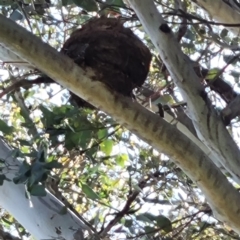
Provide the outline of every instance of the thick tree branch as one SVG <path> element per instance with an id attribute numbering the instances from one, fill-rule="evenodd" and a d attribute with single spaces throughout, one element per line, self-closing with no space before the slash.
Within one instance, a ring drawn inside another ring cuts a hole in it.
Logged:
<path id="1" fill-rule="evenodd" d="M 210 151 L 214 151 L 217 155 L 220 162 L 232 175 L 240 184 L 240 152 L 236 144 L 224 126 L 223 122 L 214 109 L 209 100 L 202 84 L 195 72 L 191 62 L 182 52 L 179 44 L 176 40 L 171 30 L 167 25 L 152 1 L 137 0 L 129 0 L 129 1 L 143 25 L 143 26 L 157 49 L 173 80 L 180 90 L 182 95 L 188 106 L 190 115 L 200 140 L 208 147 Z"/>
<path id="2" fill-rule="evenodd" d="M 130 99 L 110 91 L 101 83 L 97 81 L 97 78 L 93 70 L 89 69 L 84 70 L 75 65 L 73 61 L 67 57 L 60 54 L 48 45 L 41 42 L 42 41 L 14 23 L 0 15 L 0 42 L 3 42 L 12 52 L 17 52 L 19 56 L 27 61 L 32 63 L 49 76 L 65 87 L 69 89 L 79 96 L 97 107 L 99 107 L 111 115 L 119 122 L 128 127 L 128 129 L 160 151 L 166 154 L 178 164 L 192 180 L 194 180 L 202 190 L 213 208 L 221 220 L 225 221 L 237 231 L 239 231 L 240 227 L 239 217 L 240 218 L 239 194 L 227 180 L 226 178 L 211 161 L 208 156 L 174 126 L 168 123 L 163 119 Z"/>
<path id="3" fill-rule="evenodd" d="M 19 222 L 37 239 L 53 239 L 61 237 L 65 239 L 73 239 L 73 235 L 77 232 L 83 232 L 86 228 L 90 231 L 89 227 L 85 224 L 71 212 L 66 210 L 65 214 L 60 213 L 65 206 L 60 201 L 47 191 L 47 196 L 43 198 L 41 197 L 32 197 L 28 199 L 25 194 L 25 186 L 22 184 L 15 184 L 9 181 L 5 181 L 3 185 L 0 188 L 0 206 L 13 215 L 15 219 Z M 7 178 L 11 180 L 15 177 L 20 165 L 19 161 L 13 157 L 13 153 L 9 146 L 0 137 L 0 155 L 2 160 L 5 160 L 6 167 L 3 172 Z M 56 231 L 56 229 L 61 229 L 61 231 Z"/>
<path id="4" fill-rule="evenodd" d="M 192 0 L 192 2 L 196 3 L 199 7 L 203 8 L 212 18 L 219 22 L 229 24 L 236 24 L 236 26 L 237 27 L 226 27 L 226 28 L 237 36 L 239 35 L 239 26 L 238 26 L 240 22 L 240 13 L 233 8 L 235 7 L 233 7 L 222 0 L 213 0 L 215 1 L 209 0 Z"/>
<path id="5" fill-rule="evenodd" d="M 227 107 L 222 110 L 222 116 L 224 120 L 226 123 L 230 123 L 230 121 L 234 118 L 238 116 L 240 116 L 240 95 L 238 95 Z"/>

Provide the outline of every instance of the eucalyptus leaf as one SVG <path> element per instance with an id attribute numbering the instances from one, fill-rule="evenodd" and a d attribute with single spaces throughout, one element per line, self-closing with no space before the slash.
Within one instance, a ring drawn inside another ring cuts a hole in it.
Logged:
<path id="1" fill-rule="evenodd" d="M 32 196 L 34 196 L 43 197 L 47 195 L 45 188 L 43 185 L 34 185 L 29 191 Z"/>
<path id="2" fill-rule="evenodd" d="M 6 122 L 0 119 L 0 131 L 4 133 L 5 134 L 9 134 L 13 133 L 14 129 L 14 127 L 9 126 Z"/>
<path id="3" fill-rule="evenodd" d="M 98 7 L 96 1 L 94 0 L 73 0 L 74 3 L 78 6 L 82 8 L 86 11 L 92 12 L 94 11 L 98 11 Z"/>
<path id="4" fill-rule="evenodd" d="M 100 198 L 88 185 L 81 183 L 82 190 L 85 195 L 89 198 L 93 200 L 100 199 Z"/>

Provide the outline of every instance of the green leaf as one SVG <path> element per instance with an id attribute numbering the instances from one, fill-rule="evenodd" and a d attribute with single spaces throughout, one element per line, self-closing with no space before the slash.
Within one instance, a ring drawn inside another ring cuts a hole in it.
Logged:
<path id="1" fill-rule="evenodd" d="M 203 222 L 200 222 L 199 227 L 200 227 L 200 231 L 204 231 L 205 229 L 213 227 L 212 226 L 212 224 L 205 221 L 201 221 Z"/>
<path id="2" fill-rule="evenodd" d="M 0 0 L 0 6 L 10 6 L 15 2 L 13 0 Z"/>
<path id="3" fill-rule="evenodd" d="M 39 172 L 43 170 L 43 165 L 45 164 L 39 161 L 34 161 L 31 165 L 31 171 L 34 172 Z"/>
<path id="4" fill-rule="evenodd" d="M 165 231 L 167 233 L 171 232 L 172 230 L 172 224 L 170 220 L 166 217 L 162 215 L 160 215 L 156 217 L 156 219 L 158 227 Z"/>
<path id="5" fill-rule="evenodd" d="M 153 228 L 155 227 L 146 226 L 144 227 L 145 233 L 145 234 L 150 235 L 148 236 L 155 234 L 157 230 L 158 229 Z"/>
<path id="6" fill-rule="evenodd" d="M 42 121 L 44 125 L 44 127 L 48 129 L 48 128 L 52 127 L 55 123 L 55 114 L 53 112 L 46 108 L 42 105 L 40 106 L 39 107 L 43 114 Z"/>
<path id="7" fill-rule="evenodd" d="M 74 3 L 78 6 L 82 8 L 86 11 L 92 12 L 94 11 L 98 11 L 98 7 L 96 1 L 94 0 L 73 0 Z"/>
<path id="8" fill-rule="evenodd" d="M 16 184 L 26 183 L 29 177 L 30 176 L 21 175 L 13 178 L 13 182 Z M 29 172 L 30 174 L 30 171 Z"/>
<path id="9" fill-rule="evenodd" d="M 125 7 L 125 5 L 123 1 L 121 0 L 106 0 L 106 4 L 113 5 L 120 7 Z"/>
<path id="10" fill-rule="evenodd" d="M 107 157 L 108 156 L 111 154 L 114 143 L 113 140 L 109 139 L 108 139 L 104 141 L 100 144 L 101 151 L 105 153 Z"/>
<path id="11" fill-rule="evenodd" d="M 71 117 L 76 116 L 79 112 L 79 110 L 71 107 L 72 106 L 65 105 L 61 105 L 63 106 L 55 106 L 52 110 L 52 111 L 55 115 L 55 118 L 61 120 L 68 118 L 73 118 Z"/>
<path id="12" fill-rule="evenodd" d="M 133 220 L 131 219 L 125 219 L 124 226 L 128 228 L 130 228 L 133 224 Z"/>
<path id="13" fill-rule="evenodd" d="M 100 199 L 100 198 L 88 185 L 81 183 L 83 193 L 89 198 L 93 200 Z"/>
<path id="14" fill-rule="evenodd" d="M 24 160 L 20 166 L 19 171 L 18 170 L 19 175 L 24 175 L 28 176 L 29 171 L 31 171 L 31 166 L 25 161 Z"/>
<path id="15" fill-rule="evenodd" d="M 9 218 L 8 220 L 7 217 L 2 216 L 1 218 L 1 222 L 4 223 L 4 227 L 6 227 L 10 229 L 10 227 L 11 227 L 13 223 L 12 218 L 9 222 Z"/>
<path id="16" fill-rule="evenodd" d="M 26 90 L 23 94 L 24 99 L 30 98 L 31 97 L 35 94 L 35 91 L 33 90 Z"/>
<path id="17" fill-rule="evenodd" d="M 92 131 L 90 130 L 84 130 L 86 131 L 74 132 L 67 132 L 66 136 L 65 137 L 65 145 L 68 150 L 70 150 L 77 147 L 80 147 L 84 149 L 87 147 L 91 139 L 92 135 Z"/>
<path id="18" fill-rule="evenodd" d="M 44 163 L 44 168 L 49 169 L 47 170 L 52 170 L 54 168 L 62 168 L 62 164 L 55 160 L 54 160 L 50 162 L 49 162 L 45 164 Z"/>
<path id="19" fill-rule="evenodd" d="M 228 30 L 225 28 L 221 31 L 220 36 L 221 38 L 225 38 L 228 34 Z"/>
<path id="20" fill-rule="evenodd" d="M 149 223 L 153 223 L 153 221 L 154 221 L 156 217 L 153 215 L 149 213 L 142 213 L 144 214 L 140 214 L 136 216 L 136 219 L 140 221 Z"/>
<path id="21" fill-rule="evenodd" d="M 73 0 L 62 0 L 62 6 L 67 6 L 73 4 Z"/>
<path id="22" fill-rule="evenodd" d="M 206 77 L 207 80 L 214 80 L 217 75 L 218 74 L 220 69 L 218 68 L 214 68 L 210 70 L 209 70 Z"/>
<path id="23" fill-rule="evenodd" d="M 174 102 L 174 100 L 170 94 L 165 94 L 161 96 L 154 101 L 153 102 L 155 105 L 159 103 L 163 104 L 164 105 L 169 104 L 173 104 Z"/>
<path id="24" fill-rule="evenodd" d="M 33 143 L 29 141 L 27 141 L 23 139 L 17 139 L 18 143 L 19 142 L 21 146 L 25 146 L 32 147 L 33 145 Z"/>
<path id="25" fill-rule="evenodd" d="M 101 140 L 105 138 L 108 134 L 108 132 L 106 128 L 102 129 L 100 129 L 97 134 L 98 134 L 98 139 Z"/>
<path id="26" fill-rule="evenodd" d="M 1 131 L 5 134 L 11 134 L 14 130 L 14 128 L 6 124 L 6 122 L 0 119 L 0 131 Z"/>
<path id="27" fill-rule="evenodd" d="M 224 56 L 223 54 L 223 58 L 224 62 L 228 64 L 231 60 L 232 62 L 233 55 L 229 54 L 225 54 Z M 235 64 L 237 60 L 236 60 L 233 62 L 230 63 L 234 65 Z"/>
<path id="28" fill-rule="evenodd" d="M 118 155 L 116 158 L 116 162 L 119 166 L 124 167 L 125 165 L 125 163 L 128 159 L 128 155 L 126 154 L 120 154 L 122 155 Z"/>
<path id="29" fill-rule="evenodd" d="M 33 185 L 30 190 L 29 188 L 28 190 L 32 196 L 37 196 L 42 197 L 47 195 L 46 191 L 43 185 Z"/>
<path id="30" fill-rule="evenodd" d="M 37 154 L 37 161 L 42 162 L 42 163 L 46 162 L 46 153 L 44 149 L 41 149 Z"/>
<path id="31" fill-rule="evenodd" d="M 44 182 L 46 179 L 46 178 L 48 171 L 43 168 L 42 163 L 41 165 L 37 163 L 33 163 L 35 164 L 33 165 L 31 173 L 28 179 L 28 183 L 27 181 L 28 186 L 32 187 L 34 185 L 40 182 Z"/>
<path id="32" fill-rule="evenodd" d="M 30 150 L 30 147 L 28 146 L 24 146 L 24 144 L 21 148 L 21 152 L 24 154 L 28 154 Z"/>
<path id="33" fill-rule="evenodd" d="M 14 21 L 22 20 L 23 18 L 23 16 L 21 12 L 17 9 L 15 9 L 10 15 L 10 19 Z"/>

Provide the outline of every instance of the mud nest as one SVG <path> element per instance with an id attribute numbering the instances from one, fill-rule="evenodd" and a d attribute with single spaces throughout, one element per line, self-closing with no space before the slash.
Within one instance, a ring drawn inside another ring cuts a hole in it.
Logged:
<path id="1" fill-rule="evenodd" d="M 119 19 L 102 17 L 97 19 L 93 19 L 88 22 L 79 29 L 73 32 L 70 37 L 63 46 L 61 52 L 67 55 L 75 61 L 75 63 L 82 67 L 90 67 L 95 70 L 99 80 L 115 91 L 125 96 L 133 97 L 132 92 L 133 88 L 141 87 L 147 76 L 151 60 L 151 54 L 149 50 L 139 38 L 133 33 L 131 29 L 124 27 Z M 73 101 L 80 107 L 93 107 L 74 94 L 70 94 Z"/>

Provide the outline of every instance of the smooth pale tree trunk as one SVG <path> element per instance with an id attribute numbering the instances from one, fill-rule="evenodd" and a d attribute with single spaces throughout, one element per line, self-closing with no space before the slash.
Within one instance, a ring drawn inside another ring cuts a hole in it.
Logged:
<path id="1" fill-rule="evenodd" d="M 64 205 L 49 192 L 46 197 L 31 197 L 30 200 L 26 198 L 24 184 L 15 185 L 12 181 L 4 181 L 4 185 L 0 187 L 0 206 L 6 210 L 32 234 L 37 239 L 58 239 L 79 240 L 83 240 L 83 231 L 87 229 L 89 230 L 87 226 L 82 223 L 72 212 L 66 211 L 61 215 Z M 12 179 L 18 170 L 19 162 L 11 156 L 12 152 L 5 142 L 0 138 L 0 152 L 1 160 L 5 160 L 7 165 L 6 169 L 3 171 L 8 179 Z"/>
<path id="2" fill-rule="evenodd" d="M 30 65 L 30 64 L 26 62 L 21 58 L 17 55 L 12 52 L 8 49 L 2 44 L 0 44 L 0 59 L 4 62 L 2 63 L 7 63 L 11 64 L 14 63 L 14 66 L 19 67 L 22 69 L 30 69 L 34 67 Z"/>
<path id="3" fill-rule="evenodd" d="M 231 24 L 236 24 L 236 26 L 237 27 L 229 26 L 225 26 L 226 28 L 237 36 L 240 34 L 240 26 L 237 26 L 240 22 L 240 11 L 239 11 L 233 6 L 231 6 L 222 0 L 192 0 L 192 2 L 196 3 L 196 4 L 207 12 L 212 18 L 220 23 Z M 230 3 L 233 2 L 234 4 L 234 1 L 229 1 Z"/>
<path id="4" fill-rule="evenodd" d="M 143 0 L 129 0 L 130 5 L 131 4 L 143 25 L 145 30 L 149 35 L 153 43 L 157 49 L 173 80 L 179 88 L 184 99 L 187 103 L 189 113 L 198 134 L 199 139 L 212 151 L 216 153 L 220 162 L 231 174 L 238 183 L 240 183 L 240 152 L 238 147 L 227 130 L 222 121 L 215 111 L 205 93 L 204 88 L 200 80 L 194 71 L 193 66 L 187 57 L 183 53 L 181 50 L 180 45 L 174 37 L 174 35 L 171 31 L 167 33 L 161 30 L 161 25 L 165 25 L 165 22 L 154 4 L 152 0 L 147 2 Z"/>
<path id="5" fill-rule="evenodd" d="M 212 151 L 209 150 L 194 134 L 190 132 L 184 124 L 184 122 L 182 123 L 180 122 L 175 118 L 166 112 L 164 114 L 164 119 L 168 122 L 173 125 L 177 128 L 190 139 L 198 146 L 199 146 L 204 153 L 208 155 L 219 168 L 226 174 L 226 170 L 222 167 L 222 164 L 218 161 L 218 157 L 216 153 Z M 0 59 L 5 63 L 10 63 L 15 66 L 21 69 L 34 69 L 34 66 L 30 63 L 27 62 L 14 53 L 9 50 L 6 46 L 0 44 Z M 152 102 L 151 106 L 148 106 L 150 110 L 156 112 L 158 111 L 158 107 L 153 103 Z M 139 96 L 143 99 L 144 99 L 144 96 Z M 238 178 L 234 180 L 238 181 Z"/>
<path id="6" fill-rule="evenodd" d="M 161 28 L 162 24 L 164 26 L 165 22 L 153 2 L 154 1 L 134 0 L 127 1 L 131 4 L 158 51 L 164 63 L 169 71 L 174 82 L 179 88 L 184 99 L 187 103 L 190 117 L 198 134 L 199 139 L 212 151 L 216 154 L 221 165 L 223 165 L 231 174 L 238 183 L 240 183 L 240 152 L 238 147 L 227 130 L 217 113 L 212 106 L 204 90 L 204 87 L 201 83 L 201 81 L 196 74 L 190 61 L 182 52 L 179 44 L 169 28 L 169 32 L 164 32 Z"/>
<path id="7" fill-rule="evenodd" d="M 200 141 L 198 137 L 193 134 L 185 125 L 183 120 L 183 123 L 179 122 L 176 118 L 165 111 L 164 112 L 164 119 L 169 123 L 174 126 L 185 135 L 202 150 L 215 164 L 223 173 L 228 173 L 228 172 L 222 165 L 218 160 L 218 157 L 216 153 L 212 151 L 205 145 L 204 145 L 202 141 Z M 150 108 L 149 106 L 149 109 L 155 112 L 158 112 L 158 108 L 156 105 L 152 104 Z M 238 177 L 234 180 L 238 181 Z"/>
<path id="8" fill-rule="evenodd" d="M 227 180 L 218 168 L 214 165 L 209 157 L 195 144 L 174 126 L 168 123 L 162 118 L 146 109 L 142 106 L 128 98 L 122 96 L 111 91 L 98 81 L 97 77 L 92 69 L 81 69 L 69 58 L 60 54 L 55 50 L 13 22 L 0 15 L 0 41 L 5 45 L 13 52 L 17 52 L 17 55 L 36 66 L 42 71 L 62 85 L 97 107 L 103 110 L 115 118 L 119 123 L 123 124 L 131 131 L 161 152 L 163 152 L 176 162 L 191 179 L 197 183 L 207 198 L 217 216 L 220 220 L 224 221 L 234 229 L 240 233 L 240 210 L 239 199 L 240 195 Z"/>
<path id="9" fill-rule="evenodd" d="M 173 125 L 177 128 L 190 139 L 197 145 L 201 148 L 203 152 L 209 156 L 217 166 L 221 168 L 224 173 L 226 173 L 226 172 L 222 166 L 217 159 L 218 159 L 217 154 L 216 154 L 212 151 L 209 150 L 194 134 L 190 132 L 184 124 L 178 121 L 172 116 L 166 112 L 164 114 L 164 119 L 168 122 Z M 12 52 L 5 46 L 0 44 L 0 58 L 3 62 L 8 63 L 10 63 L 15 66 L 21 69 L 34 69 L 34 66 L 24 60 L 17 55 Z M 158 111 L 158 107 L 153 103 L 152 102 L 151 106 L 148 106 L 151 111 L 156 112 Z M 144 96 L 139 96 L 143 99 L 144 99 Z"/>
<path id="10" fill-rule="evenodd" d="M 222 164 L 218 161 L 218 157 L 216 153 L 212 151 L 209 150 L 199 139 L 199 138 L 189 131 L 189 130 L 184 124 L 184 122 L 182 123 L 172 116 L 166 112 L 164 114 L 164 119 L 168 122 L 173 125 L 177 128 L 190 139 L 206 154 L 211 158 L 216 165 L 220 168 L 223 173 L 226 173 L 226 171 L 222 166 Z M 15 66 L 21 69 L 34 69 L 34 66 L 30 63 L 27 62 L 14 53 L 9 50 L 6 46 L 0 44 L 0 59 L 5 63 L 10 63 Z M 149 106 L 148 107 L 151 111 L 156 112 L 158 111 L 158 107 L 153 103 Z M 145 97 L 144 96 L 140 96 L 140 98 L 144 99 Z M 238 178 L 234 180 L 238 181 Z"/>
<path id="11" fill-rule="evenodd" d="M 240 153 L 236 144 L 233 140 L 220 119 L 218 117 L 206 96 L 202 95 L 204 91 L 203 87 L 193 69 L 193 67 L 190 62 L 181 51 L 179 45 L 171 31 L 166 25 L 155 5 L 153 1 L 135 0 L 127 0 L 135 11 L 145 30 L 149 35 L 153 43 L 159 52 L 161 58 L 168 69 L 175 83 L 179 88 L 185 101 L 187 102 L 192 121 L 193 121 L 194 125 L 199 137 L 208 148 L 218 154 L 219 160 L 228 171 L 239 181 L 239 170 L 235 171 L 235 168 L 238 168 L 240 161 Z"/>

